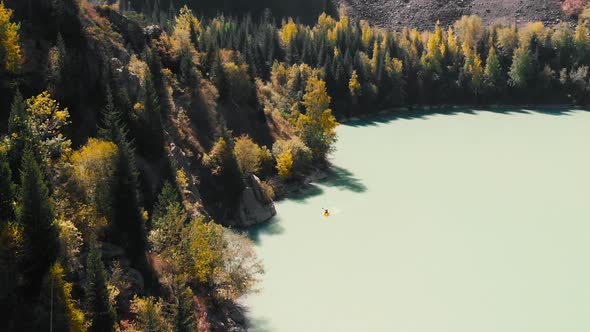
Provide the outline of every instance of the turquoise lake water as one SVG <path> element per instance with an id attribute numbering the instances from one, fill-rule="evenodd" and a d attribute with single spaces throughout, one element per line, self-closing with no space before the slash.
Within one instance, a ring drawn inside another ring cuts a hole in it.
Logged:
<path id="1" fill-rule="evenodd" d="M 338 129 L 339 139 L 336 152 L 331 157 L 335 172 L 330 180 L 314 185 L 306 193 L 277 203 L 278 216 L 270 223 L 253 231 L 252 236 L 266 269 L 259 293 L 244 299 L 253 331 L 303 332 L 328 331 L 466 332 L 590 332 L 590 111 L 519 111 L 471 111 L 423 116 L 415 114 L 401 118 L 385 117 L 343 125 Z M 333 212 L 329 218 L 322 217 L 323 207 Z"/>

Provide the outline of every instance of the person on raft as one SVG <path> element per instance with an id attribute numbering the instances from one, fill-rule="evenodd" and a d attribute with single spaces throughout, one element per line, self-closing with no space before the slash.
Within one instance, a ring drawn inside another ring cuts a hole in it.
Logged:
<path id="1" fill-rule="evenodd" d="M 324 209 L 324 216 L 329 216 L 330 214 L 331 213 L 327 210 L 329 209 Z"/>

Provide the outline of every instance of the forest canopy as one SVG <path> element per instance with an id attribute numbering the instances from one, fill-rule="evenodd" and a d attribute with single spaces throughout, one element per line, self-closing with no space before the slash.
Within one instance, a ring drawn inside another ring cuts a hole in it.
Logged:
<path id="1" fill-rule="evenodd" d="M 327 168 L 337 137 L 338 119 L 368 115 L 387 109 L 397 113 L 414 106 L 493 104 L 587 104 L 590 88 L 590 26 L 583 12 L 577 25 L 562 23 L 549 27 L 537 21 L 521 25 L 485 25 L 478 16 L 466 16 L 448 27 L 432 21 L 432 30 L 422 31 L 409 27 L 396 32 L 351 19 L 343 11 L 336 18 L 323 13 L 311 25 L 289 18 L 277 22 L 271 15 L 220 15 L 198 17 L 188 6 L 160 8 L 164 2 L 149 2 L 151 7 L 137 8 L 128 2 L 97 5 L 85 0 L 0 2 L 0 93 L 7 106 L 3 107 L 0 146 L 0 307 L 8 318 L 7 331 L 46 329 L 50 321 L 57 329 L 72 331 L 212 331 L 245 325 L 236 300 L 254 291 L 264 269 L 242 227 L 265 221 L 276 213 L 272 199 L 301 184 L 314 171 Z"/>

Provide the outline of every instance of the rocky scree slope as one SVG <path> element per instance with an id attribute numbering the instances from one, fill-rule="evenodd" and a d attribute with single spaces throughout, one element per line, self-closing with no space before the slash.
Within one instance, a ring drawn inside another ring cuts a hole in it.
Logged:
<path id="1" fill-rule="evenodd" d="M 363 19 L 373 24 L 383 27 L 397 29 L 405 27 L 414 27 L 420 29 L 430 29 L 438 19 L 445 26 L 452 24 L 463 15 L 478 15 L 487 23 L 493 23 L 497 22 L 521 24 L 533 21 L 540 21 L 548 25 L 553 25 L 569 19 L 560 9 L 561 1 L 557 0 L 334 0 L 341 6 L 345 8 L 347 13 L 354 18 Z"/>

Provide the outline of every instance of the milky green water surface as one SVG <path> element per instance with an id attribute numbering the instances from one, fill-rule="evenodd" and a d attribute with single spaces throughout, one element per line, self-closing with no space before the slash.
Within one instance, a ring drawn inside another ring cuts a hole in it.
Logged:
<path id="1" fill-rule="evenodd" d="M 332 157 L 336 174 L 332 180 L 315 186 L 307 194 L 277 203 L 278 217 L 270 224 L 251 233 L 267 271 L 260 286 L 262 292 L 244 299 L 254 331 L 302 332 L 323 331 L 470 332 L 590 332 L 590 112 L 507 112 L 474 111 L 400 119 L 386 118 L 340 126 L 336 153 Z M 322 208 L 330 208 L 332 217 L 322 218 Z"/>

